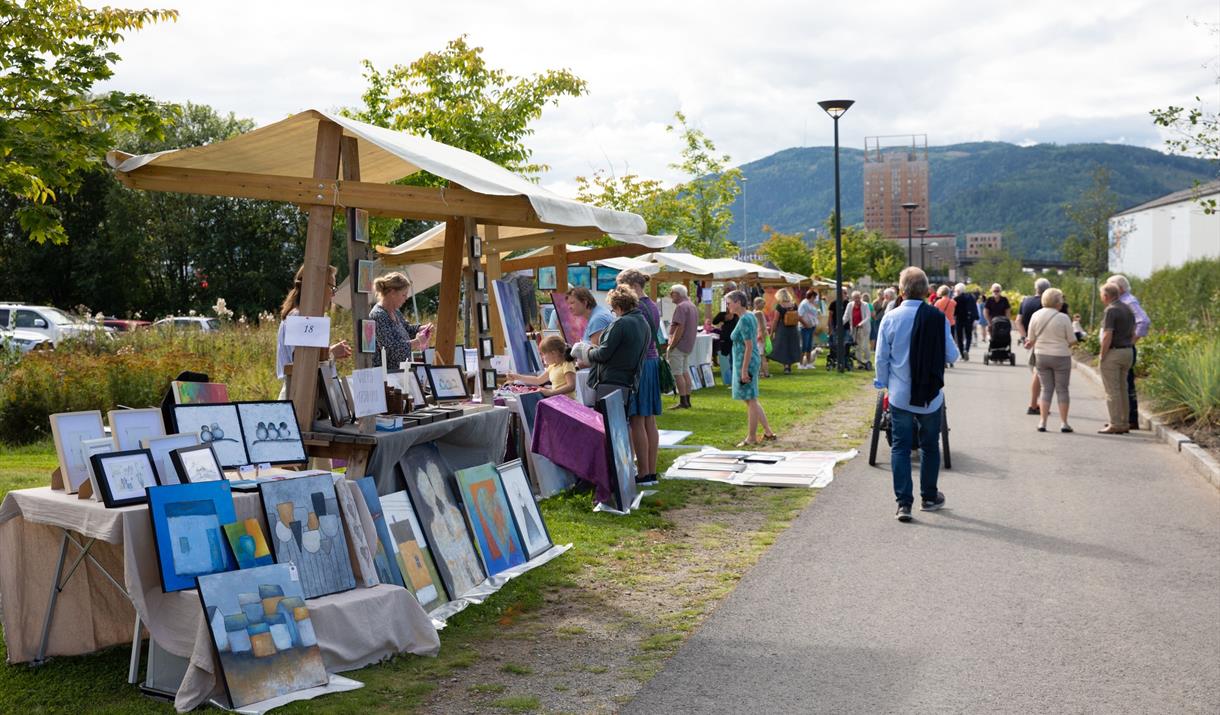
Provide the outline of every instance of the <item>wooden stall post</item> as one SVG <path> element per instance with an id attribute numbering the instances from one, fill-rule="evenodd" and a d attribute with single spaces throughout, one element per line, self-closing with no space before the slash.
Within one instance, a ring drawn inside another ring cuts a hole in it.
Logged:
<path id="1" fill-rule="evenodd" d="M 360 369 L 372 367 L 374 355 L 360 352 L 362 341 L 361 319 L 368 319 L 370 295 L 359 292 L 358 277 L 359 261 L 369 259 L 369 244 L 355 241 L 359 213 L 365 213 L 355 208 L 348 208 L 345 212 L 347 228 L 347 252 L 349 275 L 350 301 L 353 325 L 350 340 L 354 354 L 354 365 Z M 360 168 L 358 150 L 358 140 L 353 137 L 343 137 L 341 142 L 342 176 L 345 181 L 360 181 Z"/>
<path id="2" fill-rule="evenodd" d="M 486 293 L 489 306 L 491 325 L 491 335 L 493 339 L 493 346 L 497 354 L 507 350 L 506 337 L 503 333 L 503 329 L 499 316 L 498 300 L 491 286 L 493 280 L 499 280 L 502 276 L 500 249 L 497 243 L 499 238 L 499 226 L 493 225 L 484 225 L 485 246 L 484 255 L 486 263 Z"/>
<path id="3" fill-rule="evenodd" d="M 464 220 L 460 217 L 448 217 L 446 223 L 439 303 L 437 321 L 436 356 L 437 364 L 447 364 L 452 358 L 456 344 L 461 283 L 463 274 L 463 257 L 466 251 L 467 240 Z"/>
<path id="4" fill-rule="evenodd" d="M 567 248 L 566 244 L 557 242 L 553 245 L 552 250 L 556 272 L 556 280 L 557 290 L 561 292 L 565 292 L 569 289 L 568 280 L 568 267 Z"/>
<path id="5" fill-rule="evenodd" d="M 309 206 L 308 223 L 299 311 L 302 316 L 321 316 L 329 287 L 329 256 L 333 229 L 334 205 L 313 204 Z M 291 382 L 291 397 L 299 425 L 303 431 L 311 430 L 316 405 L 319 355 L 319 349 L 296 347 L 293 352 L 293 378 Z M 319 122 L 315 148 L 313 177 L 321 195 L 338 177 L 342 129 L 338 124 L 324 120 Z"/>

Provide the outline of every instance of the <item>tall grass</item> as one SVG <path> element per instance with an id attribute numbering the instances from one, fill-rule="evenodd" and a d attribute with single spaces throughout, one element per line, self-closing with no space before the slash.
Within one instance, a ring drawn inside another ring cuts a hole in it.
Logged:
<path id="1" fill-rule="evenodd" d="M 1220 341 L 1214 333 L 1211 340 L 1201 340 L 1196 344 L 1183 344 L 1169 350 L 1160 361 L 1158 369 L 1152 372 L 1147 379 L 1146 388 L 1161 416 L 1174 423 L 1191 423 L 1198 428 L 1209 429 L 1220 428 Z"/>

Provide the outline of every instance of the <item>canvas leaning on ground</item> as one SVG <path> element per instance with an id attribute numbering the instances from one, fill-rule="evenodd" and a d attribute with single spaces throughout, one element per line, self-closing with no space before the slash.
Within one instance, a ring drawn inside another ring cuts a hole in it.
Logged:
<path id="1" fill-rule="evenodd" d="M 381 497 L 381 505 L 385 523 L 392 540 L 393 554 L 400 572 L 404 577 L 404 584 L 416 597 L 422 608 L 429 611 L 445 603 L 448 599 L 436 568 L 432 552 L 420 526 L 408 492 L 404 490 Z"/>
<path id="2" fill-rule="evenodd" d="M 490 577 L 523 563 L 527 560 L 499 475 L 493 464 L 486 464 L 457 471 L 456 475 L 467 517 L 486 571 Z"/>
<path id="3" fill-rule="evenodd" d="M 547 551 L 552 545 L 552 541 L 529 485 L 527 474 L 521 460 L 515 460 L 498 466 L 496 470 L 499 474 L 507 500 L 517 526 L 528 558 L 531 559 Z"/>
<path id="4" fill-rule="evenodd" d="M 450 483 L 453 478 L 448 463 L 444 460 L 434 443 L 412 446 L 399 462 L 407 488 L 428 542 L 432 547 L 436 564 L 448 593 L 455 599 L 474 589 L 485 579 L 486 574 L 473 544 L 471 535 L 451 490 Z"/>
<path id="5" fill-rule="evenodd" d="M 621 511 L 626 511 L 632 508 L 637 495 L 636 482 L 636 466 L 630 441 L 630 434 L 626 416 L 622 391 L 616 391 L 598 401 L 596 408 L 603 415 L 610 463 L 610 471 L 615 483 L 612 490 L 616 508 Z"/>

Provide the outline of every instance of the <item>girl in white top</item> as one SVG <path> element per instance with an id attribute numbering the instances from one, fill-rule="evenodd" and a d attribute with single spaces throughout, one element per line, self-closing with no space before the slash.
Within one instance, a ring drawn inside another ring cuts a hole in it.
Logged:
<path id="1" fill-rule="evenodd" d="M 1061 422 L 1061 432 L 1073 432 L 1067 420 L 1070 403 L 1068 390 L 1072 365 L 1072 347 L 1077 341 L 1071 319 L 1060 310 L 1063 304 L 1063 292 L 1058 289 L 1052 288 L 1044 291 L 1041 298 L 1042 308 L 1035 313 L 1030 321 L 1028 347 L 1033 350 L 1041 386 L 1039 403 L 1040 419 L 1038 431 L 1045 433 L 1052 393 L 1056 396 Z"/>

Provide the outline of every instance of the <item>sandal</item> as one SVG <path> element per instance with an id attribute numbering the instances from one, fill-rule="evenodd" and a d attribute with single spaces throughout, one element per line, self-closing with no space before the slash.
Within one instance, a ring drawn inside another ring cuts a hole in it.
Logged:
<path id="1" fill-rule="evenodd" d="M 763 442 L 770 441 L 776 441 L 779 437 L 773 433 L 768 435 L 766 433 L 762 438 Z"/>
<path id="2" fill-rule="evenodd" d="M 760 442 L 756 441 L 743 440 L 735 445 L 738 448 L 756 446 L 760 444 Z"/>
<path id="3" fill-rule="evenodd" d="M 1037 429 L 1038 432 L 1047 432 L 1047 428 L 1044 426 L 1038 426 Z"/>
<path id="4" fill-rule="evenodd" d="M 1074 431 L 1072 427 L 1068 425 L 1062 425 L 1060 431 L 1063 433 L 1070 433 L 1074 432 Z"/>

